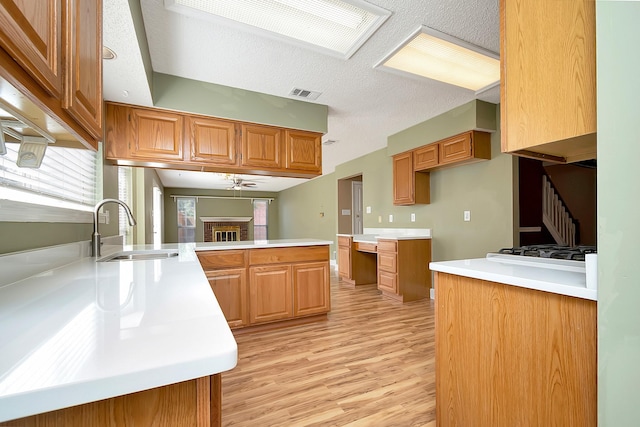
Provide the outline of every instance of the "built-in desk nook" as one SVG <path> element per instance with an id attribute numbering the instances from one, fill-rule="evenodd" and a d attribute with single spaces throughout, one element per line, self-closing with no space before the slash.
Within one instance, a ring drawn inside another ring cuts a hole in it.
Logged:
<path id="1" fill-rule="evenodd" d="M 404 302 L 428 298 L 431 286 L 431 274 L 428 265 L 431 260 L 431 239 L 430 230 L 416 230 L 397 232 L 366 233 L 358 235 L 338 234 L 338 271 L 340 279 L 344 282 L 353 286 L 376 284 L 383 296 Z"/>

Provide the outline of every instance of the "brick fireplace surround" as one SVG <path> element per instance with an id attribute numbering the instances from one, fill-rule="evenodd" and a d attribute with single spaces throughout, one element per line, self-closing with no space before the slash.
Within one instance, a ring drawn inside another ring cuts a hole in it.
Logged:
<path id="1" fill-rule="evenodd" d="M 249 222 L 251 221 L 252 217 L 231 217 L 227 218 L 217 217 L 202 217 L 201 219 L 204 225 L 204 242 L 213 242 L 213 230 L 217 228 L 232 227 L 240 227 L 239 240 L 244 241 L 249 240 L 248 237 Z"/>

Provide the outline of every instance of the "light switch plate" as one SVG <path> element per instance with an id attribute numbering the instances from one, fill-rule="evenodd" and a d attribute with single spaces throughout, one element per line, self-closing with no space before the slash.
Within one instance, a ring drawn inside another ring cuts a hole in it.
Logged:
<path id="1" fill-rule="evenodd" d="M 393 216 L 391 213 L 389 216 L 389 222 L 392 223 L 393 221 Z"/>
<path id="2" fill-rule="evenodd" d="M 366 209 L 366 213 L 369 214 L 372 212 L 371 206 L 367 206 Z"/>
<path id="3" fill-rule="evenodd" d="M 410 218 L 411 222 L 415 222 L 416 218 L 415 213 L 411 213 Z"/>
<path id="4" fill-rule="evenodd" d="M 469 220 L 470 222 L 470 211 L 464 211 L 464 221 L 468 222 Z"/>

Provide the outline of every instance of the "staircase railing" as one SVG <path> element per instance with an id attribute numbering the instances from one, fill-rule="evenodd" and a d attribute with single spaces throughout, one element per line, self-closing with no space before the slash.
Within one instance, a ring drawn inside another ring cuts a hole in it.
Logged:
<path id="1" fill-rule="evenodd" d="M 576 246 L 576 221 L 572 216 L 550 181 L 545 174 L 542 178 L 543 191 L 542 210 L 543 222 L 558 245 Z"/>

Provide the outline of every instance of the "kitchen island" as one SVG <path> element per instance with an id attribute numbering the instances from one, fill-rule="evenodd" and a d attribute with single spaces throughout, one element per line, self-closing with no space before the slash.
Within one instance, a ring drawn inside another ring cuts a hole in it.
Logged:
<path id="1" fill-rule="evenodd" d="M 231 242 L 225 246 L 213 243 L 125 247 L 131 251 L 176 252 L 176 256 L 146 260 L 99 262 L 89 256 L 89 242 L 0 256 L 0 266 L 9 278 L 0 281 L 0 425 L 20 426 L 41 423 L 52 426 L 133 425 L 207 426 L 220 424 L 220 373 L 232 369 L 238 360 L 236 343 L 198 259 L 197 252 L 243 247 L 275 248 L 315 244 L 307 239 L 260 242 Z M 103 247 L 103 255 L 107 257 L 124 249 L 120 247 Z M 50 260 L 70 250 L 77 253 L 56 263 Z"/>
<path id="2" fill-rule="evenodd" d="M 485 258 L 430 263 L 431 270 L 435 271 L 436 316 L 436 414 L 438 425 L 570 425 L 595 426 L 597 419 L 597 355 L 596 290 L 586 288 L 584 262 L 555 263 L 537 259 L 500 261 L 489 256 Z"/>

